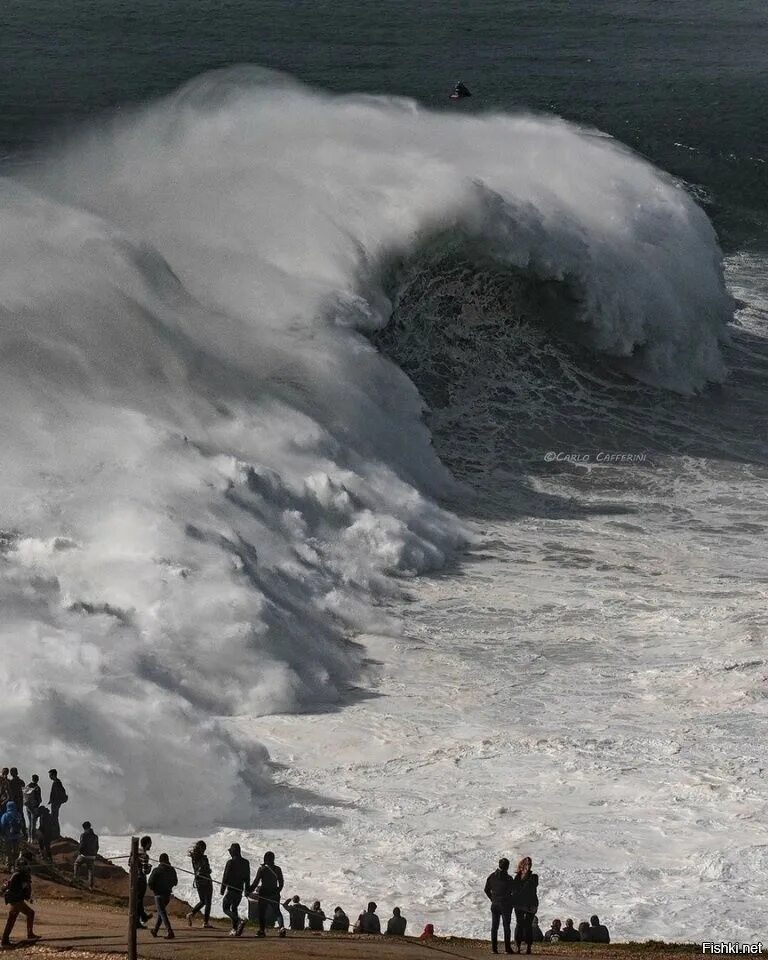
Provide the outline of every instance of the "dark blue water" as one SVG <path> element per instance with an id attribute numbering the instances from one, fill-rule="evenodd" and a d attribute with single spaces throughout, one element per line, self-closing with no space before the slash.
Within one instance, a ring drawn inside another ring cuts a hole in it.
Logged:
<path id="1" fill-rule="evenodd" d="M 475 92 L 472 100 L 459 105 L 460 110 L 527 109 L 553 112 L 611 133 L 699 189 L 726 247 L 763 246 L 768 230 L 768 116 L 768 4 L 763 0 L 473 0 L 472 4 L 446 0 L 168 0 L 5 0 L 0 18 L 0 58 L 5 67 L 0 96 L 0 141 L 6 154 L 29 149 L 63 127 L 103 111 L 161 95 L 206 70 L 245 61 L 287 71 L 312 84 L 335 90 L 402 94 L 438 108 L 450 108 L 445 96 L 459 76 Z"/>

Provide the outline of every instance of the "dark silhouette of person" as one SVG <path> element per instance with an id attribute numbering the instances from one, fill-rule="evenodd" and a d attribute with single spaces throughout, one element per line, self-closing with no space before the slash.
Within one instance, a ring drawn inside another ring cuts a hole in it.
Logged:
<path id="1" fill-rule="evenodd" d="M 349 932 L 350 922 L 349 918 L 341 907 L 337 906 L 334 911 L 329 930 L 334 931 L 338 931 Z"/>
<path id="2" fill-rule="evenodd" d="M 200 839 L 189 852 L 194 876 L 193 884 L 197 892 L 198 902 L 192 910 L 185 915 L 190 927 L 192 926 L 192 918 L 199 913 L 203 912 L 203 928 L 211 928 L 210 916 L 213 894 L 213 884 L 211 867 L 206 852 L 207 846 L 205 842 Z"/>
<path id="3" fill-rule="evenodd" d="M 94 885 L 95 863 L 99 848 L 99 840 L 88 820 L 82 824 L 83 831 L 79 843 L 78 855 L 75 860 L 73 869 L 74 877 L 78 877 L 81 866 L 85 866 L 88 879 L 89 889 L 93 891 Z"/>
<path id="4" fill-rule="evenodd" d="M 3 768 L 0 771 L 0 816 L 4 811 L 6 802 L 9 798 L 8 790 L 9 768 Z"/>
<path id="5" fill-rule="evenodd" d="M 610 943 L 610 937 L 608 929 L 605 925 L 601 924 L 597 915 L 593 915 L 590 919 L 590 924 L 587 929 L 587 936 L 582 935 L 581 939 L 590 942 L 608 944 Z"/>
<path id="6" fill-rule="evenodd" d="M 583 942 L 589 942 L 590 938 L 589 934 L 590 928 L 590 924 L 586 921 L 581 921 L 578 927 L 579 940 Z"/>
<path id="7" fill-rule="evenodd" d="M 326 915 L 322 909 L 320 901 L 315 901 L 307 915 L 308 928 L 313 931 L 323 931 L 324 927 L 323 924 L 326 919 Z"/>
<path id="8" fill-rule="evenodd" d="M 61 833 L 59 815 L 61 806 L 68 801 L 68 796 L 64 787 L 59 777 L 56 769 L 50 769 L 49 774 L 51 782 L 49 801 L 50 812 L 53 820 L 55 835 L 54 839 L 60 839 Z"/>
<path id="9" fill-rule="evenodd" d="M 511 940 L 511 919 L 514 903 L 513 897 L 514 885 L 514 879 L 509 872 L 510 863 L 507 858 L 500 858 L 498 867 L 487 879 L 484 891 L 490 902 L 492 920 L 491 929 L 491 948 L 493 953 L 498 953 L 498 933 L 500 922 L 503 926 L 505 953 L 512 953 Z"/>
<path id="10" fill-rule="evenodd" d="M 579 942 L 581 938 L 579 932 L 574 926 L 574 922 L 572 918 L 567 918 L 560 932 L 560 940 L 563 942 Z"/>
<path id="11" fill-rule="evenodd" d="M 12 767 L 9 772 L 9 776 L 7 785 L 8 799 L 14 802 L 19 813 L 22 814 L 22 821 L 24 836 L 27 836 L 26 825 L 23 820 L 24 802 L 24 794 L 25 784 L 24 780 L 19 777 L 17 768 Z"/>
<path id="12" fill-rule="evenodd" d="M 40 939 L 34 932 L 34 926 L 35 912 L 28 903 L 32 897 L 32 879 L 29 867 L 23 858 L 19 858 L 15 864 L 15 869 L 1 891 L 6 903 L 10 908 L 0 944 L 4 949 L 11 946 L 10 938 L 19 914 L 23 914 L 26 919 L 28 941 L 35 941 Z"/>
<path id="13" fill-rule="evenodd" d="M 36 835 L 37 819 L 38 817 L 37 812 L 42 804 L 42 792 L 39 782 L 39 775 L 33 774 L 30 782 L 26 787 L 23 794 L 24 806 L 27 816 L 28 836 L 30 841 L 35 839 Z"/>
<path id="14" fill-rule="evenodd" d="M 402 936 L 405 935 L 407 924 L 406 918 L 401 915 L 401 909 L 398 907 L 394 907 L 392 916 L 387 923 L 386 935 Z"/>
<path id="15" fill-rule="evenodd" d="M 19 856 L 20 847 L 25 835 L 25 828 L 22 813 L 13 800 L 7 800 L 5 807 L 5 811 L 0 818 L 0 836 L 5 844 L 7 855 L 7 868 L 9 873 L 13 870 Z"/>
<path id="16" fill-rule="evenodd" d="M 289 918 L 290 929 L 296 931 L 302 931 L 305 929 L 308 909 L 300 900 L 300 896 L 296 895 L 290 899 L 286 899 L 283 905 L 288 912 Z"/>
<path id="17" fill-rule="evenodd" d="M 225 914 L 230 918 L 232 926 L 229 936 L 241 936 L 246 920 L 241 920 L 239 916 L 239 908 L 243 895 L 248 892 L 250 883 L 250 863 L 242 857 L 240 844 L 232 843 L 229 848 L 230 858 L 225 866 L 221 884 L 220 892 L 223 898 L 222 907 Z"/>
<path id="18" fill-rule="evenodd" d="M 167 913 L 167 908 L 170 902 L 173 890 L 178 883 L 178 879 L 175 869 L 171 866 L 168 853 L 161 853 L 157 864 L 148 877 L 147 885 L 153 893 L 157 912 L 154 927 L 149 931 L 153 937 L 157 937 L 161 924 L 166 927 L 166 939 L 174 939 L 175 935 Z"/>
<path id="19" fill-rule="evenodd" d="M 151 871 L 151 866 L 149 852 L 152 846 L 152 838 L 146 835 L 140 838 L 137 860 L 137 867 L 136 890 L 138 905 L 137 927 L 144 930 L 148 921 L 152 915 L 145 910 L 145 900 L 147 889 L 147 879 Z"/>
<path id="20" fill-rule="evenodd" d="M 533 921 L 538 909 L 538 875 L 532 872 L 532 861 L 530 857 L 525 857 L 520 860 L 514 879 L 514 893 L 516 924 L 514 937 L 518 954 L 523 941 L 526 945 L 526 953 L 530 955 L 533 941 Z"/>
<path id="21" fill-rule="evenodd" d="M 552 920 L 551 928 L 544 934 L 544 942 L 558 942 L 562 939 L 561 935 L 562 923 L 558 917 Z"/>
<path id="22" fill-rule="evenodd" d="M 534 916 L 532 924 L 533 941 L 534 943 L 543 942 L 544 938 L 544 934 L 540 927 L 538 917 Z"/>
<path id="23" fill-rule="evenodd" d="M 36 839 L 41 855 L 48 863 L 52 862 L 51 844 L 55 837 L 55 829 L 52 817 L 49 810 L 46 805 L 41 805 L 37 811 L 37 824 Z"/>
<path id="24" fill-rule="evenodd" d="M 377 905 L 373 900 L 367 904 L 367 909 L 360 914 L 354 928 L 354 933 L 380 934 L 381 930 L 380 919 L 376 913 Z"/>
<path id="25" fill-rule="evenodd" d="M 455 99 L 471 97 L 471 93 L 465 84 L 460 80 L 455 83 L 452 97 Z"/>
<path id="26" fill-rule="evenodd" d="M 284 937 L 286 933 L 283 917 L 280 911 L 281 895 L 284 885 L 284 879 L 282 870 L 275 862 L 275 854 L 271 851 L 267 851 L 253 881 L 248 893 L 258 892 L 258 916 L 259 928 L 257 934 L 258 938 L 266 936 L 266 928 L 267 918 L 273 911 L 277 914 L 279 925 L 279 936 Z"/>

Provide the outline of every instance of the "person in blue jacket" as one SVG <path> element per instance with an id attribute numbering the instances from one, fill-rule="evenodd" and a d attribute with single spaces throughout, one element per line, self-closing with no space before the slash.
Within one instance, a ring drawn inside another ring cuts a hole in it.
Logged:
<path id="1" fill-rule="evenodd" d="M 19 856 L 20 845 L 25 836 L 25 827 L 23 818 L 14 800 L 7 800 L 5 811 L 0 819 L 0 834 L 6 846 L 8 861 L 8 873 L 12 871 Z"/>

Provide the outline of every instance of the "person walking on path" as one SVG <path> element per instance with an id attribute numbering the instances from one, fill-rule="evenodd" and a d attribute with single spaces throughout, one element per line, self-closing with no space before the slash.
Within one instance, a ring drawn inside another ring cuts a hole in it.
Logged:
<path id="1" fill-rule="evenodd" d="M 148 878 L 147 885 L 154 895 L 157 913 L 154 927 L 149 931 L 153 937 L 157 937 L 161 924 L 167 929 L 166 939 L 174 939 L 175 935 L 167 913 L 167 908 L 170 902 L 173 890 L 178 883 L 177 873 L 170 863 L 168 853 L 160 853 L 157 866 L 153 869 Z"/>
<path id="2" fill-rule="evenodd" d="M 230 936 L 241 936 L 248 918 L 241 920 L 239 916 L 239 906 L 244 894 L 249 891 L 250 879 L 250 866 L 248 861 L 242 857 L 240 844 L 233 842 L 229 848 L 230 858 L 225 866 L 220 891 L 223 898 L 222 907 L 225 914 L 230 918 L 232 925 Z"/>
<path id="3" fill-rule="evenodd" d="M 149 852 L 152 846 L 152 838 L 146 835 L 140 838 L 137 862 L 136 892 L 138 905 L 137 929 L 146 929 L 146 925 L 152 915 L 146 912 L 145 903 L 147 888 L 147 879 L 151 871 L 151 866 Z"/>
<path id="4" fill-rule="evenodd" d="M 85 866 L 90 890 L 94 890 L 94 881 L 95 863 L 99 850 L 99 840 L 88 820 L 82 824 L 83 832 L 80 838 L 78 855 L 74 863 L 74 878 L 78 877 L 81 866 Z"/>
<path id="5" fill-rule="evenodd" d="M 185 916 L 191 928 L 193 917 L 203 911 L 203 928 L 209 928 L 213 926 L 209 923 L 213 894 L 213 885 L 210 862 L 206 854 L 207 844 L 201 840 L 194 845 L 189 854 L 195 879 L 194 886 L 197 890 L 198 904 Z"/>
<path id="6" fill-rule="evenodd" d="M 49 774 L 51 785 L 49 803 L 50 812 L 53 819 L 53 826 L 55 834 L 54 839 L 59 839 L 61 836 L 61 832 L 59 816 L 60 809 L 62 805 L 68 802 L 68 796 L 64 787 L 59 777 L 56 769 L 50 769 Z"/>
<path id="7" fill-rule="evenodd" d="M 33 774 L 30 782 L 26 787 L 23 795 L 24 807 L 27 816 L 28 832 L 28 837 L 31 842 L 35 839 L 38 816 L 38 812 L 42 804 L 42 792 L 39 782 L 39 775 Z"/>
<path id="8" fill-rule="evenodd" d="M 514 897 L 516 921 L 515 938 L 517 953 L 521 953 L 521 944 L 525 941 L 527 954 L 531 954 L 534 934 L 533 929 L 533 921 L 538 909 L 538 875 L 532 872 L 532 861 L 530 857 L 525 857 L 520 860 L 514 880 Z"/>
<path id="9" fill-rule="evenodd" d="M 4 949 L 11 946 L 10 937 L 19 914 L 23 914 L 26 918 L 27 930 L 27 941 L 36 941 L 40 939 L 34 932 L 34 926 L 35 912 L 28 903 L 32 897 L 32 880 L 30 870 L 25 860 L 19 859 L 16 863 L 14 871 L 2 889 L 5 902 L 9 907 L 9 913 L 0 944 Z"/>
<path id="10" fill-rule="evenodd" d="M 498 953 L 498 933 L 500 922 L 503 926 L 505 953 L 512 953 L 511 938 L 511 918 L 514 904 L 513 899 L 513 892 L 515 885 L 514 878 L 509 874 L 510 861 L 506 858 L 500 858 L 498 867 L 487 879 L 484 891 L 490 902 L 492 920 L 491 929 L 491 948 L 493 953 Z"/>
<path id="11" fill-rule="evenodd" d="M 259 929 L 256 936 L 261 937 L 266 936 L 266 926 L 267 916 L 271 908 L 276 908 L 279 925 L 279 937 L 286 937 L 286 932 L 283 917 L 280 911 L 281 895 L 284 885 L 284 878 L 282 870 L 275 862 L 275 854 L 271 851 L 267 851 L 264 856 L 262 864 L 259 868 L 252 884 L 249 889 L 249 893 L 258 892 L 258 915 Z"/>
<path id="12" fill-rule="evenodd" d="M 12 871 L 19 856 L 20 845 L 24 838 L 25 831 L 23 818 L 14 801 L 9 799 L 6 803 L 5 811 L 0 819 L 0 836 L 6 845 L 8 873 Z"/>

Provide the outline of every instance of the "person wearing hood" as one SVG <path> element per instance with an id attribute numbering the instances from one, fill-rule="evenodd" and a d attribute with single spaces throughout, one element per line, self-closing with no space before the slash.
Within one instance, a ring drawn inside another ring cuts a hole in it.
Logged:
<path id="1" fill-rule="evenodd" d="M 221 883 L 220 892 L 223 898 L 222 907 L 225 914 L 230 918 L 232 926 L 229 936 L 241 936 L 247 919 L 241 920 L 239 916 L 239 908 L 243 895 L 248 892 L 250 884 L 250 862 L 242 857 L 240 844 L 232 843 L 229 848 L 230 859 L 226 863 Z"/>
<path id="2" fill-rule="evenodd" d="M 337 906 L 334 910 L 334 912 L 329 929 L 330 931 L 343 932 L 349 932 L 350 921 L 348 916 L 340 906 Z"/>
<path id="3" fill-rule="evenodd" d="M 259 926 L 257 937 L 266 937 L 266 925 L 268 915 L 276 914 L 279 925 L 279 937 L 285 937 L 286 933 L 283 915 L 280 909 L 281 903 L 281 895 L 284 885 L 284 877 L 280 866 L 275 863 L 275 855 L 273 851 L 267 851 L 253 881 L 249 889 L 249 894 L 257 893 L 258 899 L 258 905 L 257 909 Z"/>
<path id="4" fill-rule="evenodd" d="M 20 912 L 25 916 L 27 925 L 27 941 L 35 941 L 40 939 L 34 932 L 34 926 L 35 912 L 28 903 L 32 896 L 32 880 L 30 870 L 24 858 L 16 861 L 14 871 L 4 886 L 1 891 L 6 903 L 10 908 L 6 924 L 0 942 L 0 946 L 7 948 L 11 946 L 10 937 Z"/>
<path id="5" fill-rule="evenodd" d="M 0 834 L 7 848 L 8 871 L 11 872 L 19 856 L 20 845 L 25 835 L 25 828 L 23 818 L 14 800 L 7 800 L 5 811 L 0 819 Z"/>
<path id="6" fill-rule="evenodd" d="M 484 891 L 490 902 L 492 919 L 491 932 L 491 948 L 493 953 L 498 953 L 498 933 L 500 922 L 503 926 L 505 953 L 512 953 L 511 940 L 511 919 L 513 908 L 513 897 L 514 881 L 509 872 L 510 862 L 505 856 L 499 860 L 498 867 L 487 879 Z"/>
<path id="7" fill-rule="evenodd" d="M 161 924 L 167 928 L 166 939 L 174 939 L 175 935 L 167 913 L 167 908 L 170 902 L 173 890 L 178 883 L 177 873 L 170 863 L 168 853 L 161 853 L 157 864 L 148 877 L 147 885 L 154 895 L 157 913 L 154 927 L 149 931 L 153 937 L 157 937 Z"/>

